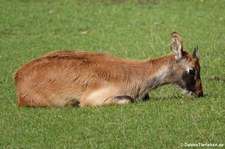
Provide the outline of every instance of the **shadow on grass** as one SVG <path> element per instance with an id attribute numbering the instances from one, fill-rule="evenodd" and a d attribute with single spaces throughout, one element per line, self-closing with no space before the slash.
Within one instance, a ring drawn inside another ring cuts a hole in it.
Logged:
<path id="1" fill-rule="evenodd" d="M 121 4 L 129 2 L 128 0 L 103 0 L 100 2 L 104 3 L 109 4 Z M 137 3 L 142 4 L 156 4 L 157 0 L 138 0 Z"/>
<path id="2" fill-rule="evenodd" d="M 184 98 L 184 96 L 178 95 L 173 95 L 169 96 L 150 96 L 150 99 L 148 100 L 169 100 L 176 99 L 180 99 Z"/>
<path id="3" fill-rule="evenodd" d="M 183 95 L 178 95 L 164 96 L 150 96 L 150 99 L 147 101 L 156 100 L 161 100 L 159 101 L 166 100 L 174 100 L 175 99 L 180 100 L 184 100 L 182 99 L 187 100 L 192 100 L 201 99 L 208 96 L 208 94 L 204 94 L 203 97 L 190 97 Z"/>

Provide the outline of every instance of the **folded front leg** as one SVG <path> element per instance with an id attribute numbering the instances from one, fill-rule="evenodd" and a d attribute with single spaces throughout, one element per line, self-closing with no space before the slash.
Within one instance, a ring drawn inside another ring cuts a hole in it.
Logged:
<path id="1" fill-rule="evenodd" d="M 79 106 L 81 107 L 88 106 L 96 106 L 109 105 L 122 104 L 126 104 L 134 102 L 134 100 L 131 96 L 125 95 L 120 95 L 118 96 L 111 96 L 102 100 L 101 99 L 93 100 L 88 100 L 91 102 L 81 102 Z M 93 102 L 94 101 L 96 102 Z"/>
<path id="2" fill-rule="evenodd" d="M 103 102 L 106 104 L 125 104 L 129 103 L 134 102 L 134 100 L 131 96 L 125 95 L 121 95 L 119 96 L 113 96 L 108 98 Z"/>

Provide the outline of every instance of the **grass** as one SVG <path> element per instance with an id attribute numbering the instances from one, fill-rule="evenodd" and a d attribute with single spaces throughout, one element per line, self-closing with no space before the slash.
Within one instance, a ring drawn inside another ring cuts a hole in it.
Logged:
<path id="1" fill-rule="evenodd" d="M 225 16 L 225 1 L 203 0 L 182 1 L 172 0 L 140 0 L 134 1 L 112 0 L 75 1 L 71 0 L 57 1 L 48 0 L 44 1 L 32 0 L 1 0 L 0 11 L 0 93 L 0 148 L 7 148 L 183 148 L 186 143 L 210 143 L 225 144 L 225 94 L 224 87 L 225 73 L 224 69 L 225 65 Z M 203 98 L 191 100 L 181 95 L 178 89 L 170 85 L 162 87 L 150 93 L 151 100 L 128 105 L 80 108 L 35 108 L 17 107 L 16 102 L 16 95 L 12 75 L 15 70 L 26 62 L 48 51 L 59 49 L 78 49 L 94 51 L 103 51 L 119 57 L 138 59 L 143 59 L 149 57 L 155 57 L 169 52 L 169 36 L 172 31 L 178 31 L 183 38 L 185 47 L 191 52 L 198 43 L 202 70 L 201 74 L 205 96 Z"/>

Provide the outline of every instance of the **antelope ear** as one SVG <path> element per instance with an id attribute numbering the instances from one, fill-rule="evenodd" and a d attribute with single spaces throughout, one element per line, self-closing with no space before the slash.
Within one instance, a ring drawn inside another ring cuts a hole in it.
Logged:
<path id="1" fill-rule="evenodd" d="M 177 61 L 181 59 L 183 56 L 183 46 L 182 39 L 177 32 L 172 32 L 171 35 L 170 45 L 171 51 L 172 49 L 175 54 L 175 58 Z"/>
<path id="2" fill-rule="evenodd" d="M 198 53 L 198 44 L 194 49 L 192 56 L 194 58 L 196 58 Z"/>

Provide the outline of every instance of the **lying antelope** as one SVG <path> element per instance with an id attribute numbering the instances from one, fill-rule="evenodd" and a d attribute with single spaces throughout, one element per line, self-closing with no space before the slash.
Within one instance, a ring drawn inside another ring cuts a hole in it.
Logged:
<path id="1" fill-rule="evenodd" d="M 170 46 L 173 52 L 157 58 L 142 60 L 133 60 L 123 59 L 100 53 L 96 53 L 79 51 L 56 51 L 48 53 L 27 63 L 23 67 L 19 68 L 15 74 L 15 81 L 18 100 L 18 106 L 25 106 L 91 106 L 115 104 L 124 104 L 148 97 L 148 92 L 162 85 L 170 83 L 175 84 L 185 91 L 188 95 L 202 97 L 203 93 L 200 76 L 200 70 L 199 61 L 197 55 L 197 48 L 195 48 L 192 55 L 185 51 L 183 46 L 181 37 L 174 31 L 171 36 Z"/>

